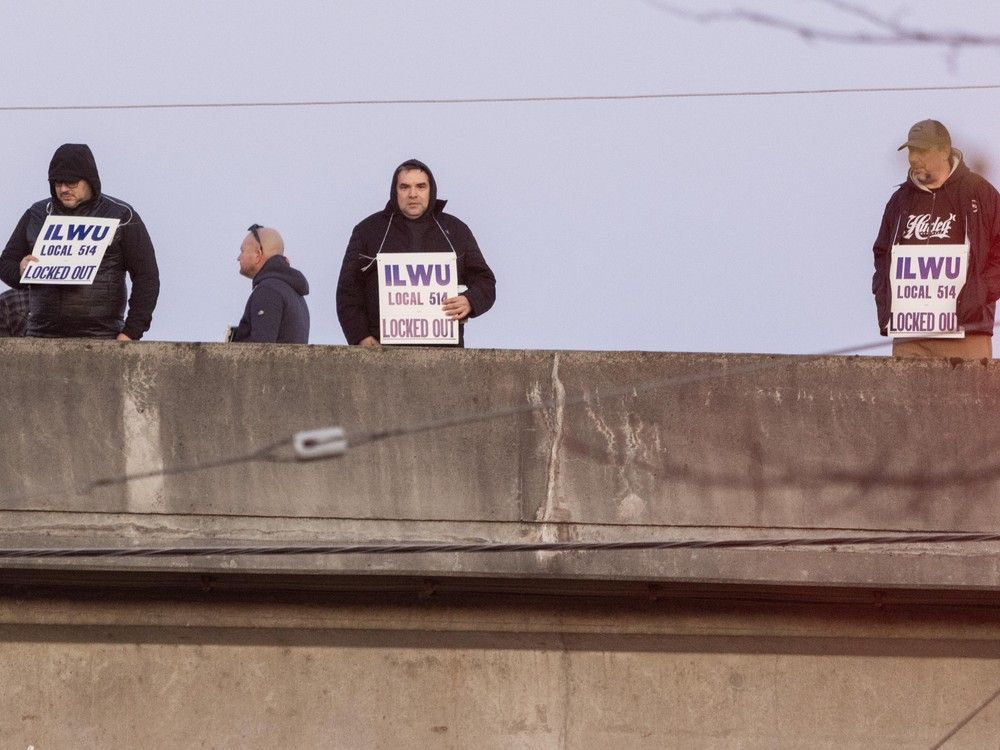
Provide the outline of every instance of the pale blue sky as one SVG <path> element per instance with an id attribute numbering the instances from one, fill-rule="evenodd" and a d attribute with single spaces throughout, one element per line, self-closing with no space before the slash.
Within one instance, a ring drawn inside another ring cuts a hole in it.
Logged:
<path id="1" fill-rule="evenodd" d="M 62 142 L 89 142 L 96 155 L 106 192 L 132 202 L 149 226 L 161 267 L 162 293 L 147 339 L 216 341 L 239 318 L 250 284 L 237 274 L 236 253 L 249 223 L 276 226 L 285 236 L 289 257 L 311 280 L 312 343 L 343 344 L 334 309 L 336 277 L 352 226 L 385 203 L 392 168 L 411 155 L 431 165 L 450 211 L 470 224 L 498 277 L 498 304 L 468 327 L 467 342 L 476 347 L 806 353 L 876 340 L 869 252 L 885 201 L 905 173 L 905 157 L 895 151 L 913 122 L 930 116 L 943 120 L 968 155 L 991 162 L 1000 180 L 1000 90 L 697 98 L 621 101 L 1 112 L 0 232 L 5 240 L 25 207 L 46 194 L 45 170 L 52 151 Z M 0 106 L 31 106 L 651 94 L 868 87 L 961 86 L 1000 83 L 998 49 L 962 50 L 957 56 L 929 47 L 857 47 L 804 41 L 785 33 L 738 23 L 702 25 L 673 18 L 641 0 L 515 0 L 506 3 L 364 1 L 334 2 L 18 3 L 2 0 Z M 1000 9 L 995 2 L 899 1 L 892 8 L 913 25 L 1000 33 Z M 858 26 L 815 0 L 740 3 L 843 29 Z M 688 2 L 688 7 L 732 7 L 730 2 Z"/>

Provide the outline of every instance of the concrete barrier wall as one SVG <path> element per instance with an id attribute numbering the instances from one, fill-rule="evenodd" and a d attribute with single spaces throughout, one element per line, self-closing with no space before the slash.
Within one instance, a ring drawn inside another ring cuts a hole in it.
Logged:
<path id="1" fill-rule="evenodd" d="M 378 351 L 331 347 L 2 340 L 0 346 L 8 388 L 0 406 L 5 446 L 0 466 L 0 509 L 7 544 L 208 541 L 625 539 L 929 530 L 998 531 L 1000 369 L 992 362 L 902 362 L 882 358 L 399 349 Z M 477 575 L 787 581 L 797 583 L 994 587 L 1000 582 L 989 547 L 910 547 L 903 550 L 843 550 L 555 556 L 526 553 L 475 559 L 429 555 L 416 560 L 226 562 L 264 569 L 295 567 Z M 315 462 L 255 461 L 175 473 L 177 469 L 250 453 L 303 429 L 338 424 L 354 435 L 533 405 L 538 409 L 353 447 L 341 458 Z M 163 473 L 150 478 L 87 489 L 94 480 L 150 471 Z"/>
<path id="2" fill-rule="evenodd" d="M 1000 373 L 992 363 L 899 362 L 878 358 L 820 358 L 661 354 L 406 350 L 371 352 L 335 347 L 85 343 L 7 340 L 0 343 L 8 387 L 0 418 L 8 442 L 0 468 L 2 507 L 231 515 L 658 524 L 662 525 L 877 528 L 996 528 L 997 515 L 984 499 L 998 486 L 996 406 Z M 343 459 L 305 465 L 251 463 L 148 480 L 80 494 L 76 491 L 93 479 L 192 464 L 249 452 L 300 430 L 336 423 L 355 431 L 375 431 L 551 401 L 536 412 L 404 437 L 354 449 Z"/>
<path id="3" fill-rule="evenodd" d="M 877 613 L 824 607 L 737 606 L 732 604 L 624 602 L 542 603 L 528 599 L 451 603 L 430 598 L 406 602 L 326 600 L 312 604 L 96 602 L 0 602 L 0 745 L 6 748 L 343 748 L 475 748 L 493 749 L 710 748 L 855 750 L 933 747 L 987 700 L 1000 683 L 997 618 L 956 611 L 885 607 Z M 1000 706 L 991 705 L 958 731 L 948 748 L 995 748 Z"/>
<path id="4" fill-rule="evenodd" d="M 988 702 L 1000 683 L 995 543 L 625 552 L 246 557 L 0 559 L 0 746 L 19 748 L 431 748 L 926 748 L 957 730 L 948 747 L 992 747 L 1000 726 L 1000 702 Z M 408 350 L 0 340 L 7 389 L 0 401 L 0 548 L 404 541 L 635 540 L 999 529 L 997 442 L 998 368 L 991 362 L 899 362 L 885 359 L 617 353 Z M 520 407 L 539 408 L 352 447 L 344 458 L 303 464 L 285 460 L 226 463 L 308 428 L 340 423 L 352 436 Z M 95 480 L 147 472 L 148 478 L 94 486 Z"/>

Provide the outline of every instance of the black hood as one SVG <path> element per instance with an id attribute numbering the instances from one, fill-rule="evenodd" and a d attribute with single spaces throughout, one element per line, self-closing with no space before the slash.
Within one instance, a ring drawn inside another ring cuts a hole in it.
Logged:
<path id="1" fill-rule="evenodd" d="M 94 194 L 94 199 L 101 195 L 101 183 L 94 157 L 89 147 L 85 144 L 63 144 L 55 152 L 50 162 L 48 173 L 48 178 L 50 186 L 50 193 L 54 199 L 58 201 L 54 185 L 55 181 L 72 182 L 81 179 L 86 180 Z"/>
<path id="2" fill-rule="evenodd" d="M 274 255 L 267 260 L 252 280 L 252 285 L 255 286 L 269 278 L 281 280 L 290 286 L 293 290 L 302 295 L 308 295 L 309 287 L 306 277 L 299 271 L 291 267 L 285 257 L 281 255 Z"/>
<path id="3" fill-rule="evenodd" d="M 436 183 L 433 173 L 427 165 L 416 159 L 408 159 L 402 163 L 394 170 L 390 185 L 390 196 L 385 210 L 391 214 L 395 213 L 404 216 L 399 210 L 396 194 L 396 184 L 399 173 L 404 170 L 417 169 L 422 170 L 428 175 L 430 186 L 430 197 L 427 210 L 418 220 L 443 210 L 446 200 L 437 200 L 437 190 Z"/>

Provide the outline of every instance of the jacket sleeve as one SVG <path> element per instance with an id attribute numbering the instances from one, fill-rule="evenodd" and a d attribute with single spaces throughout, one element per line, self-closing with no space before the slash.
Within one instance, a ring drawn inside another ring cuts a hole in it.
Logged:
<path id="1" fill-rule="evenodd" d="M 476 317 L 488 311 L 494 304 L 496 297 L 496 278 L 486 261 L 470 229 L 462 223 L 465 236 L 462 243 L 464 252 L 459 281 L 467 286 L 467 291 L 463 293 L 469 301 L 472 308 L 469 317 Z"/>
<path id="2" fill-rule="evenodd" d="M 253 288 L 248 305 L 250 331 L 248 337 L 244 340 L 248 342 L 273 343 L 277 341 L 284 312 L 284 300 L 280 292 L 270 288 L 265 283 Z"/>
<path id="3" fill-rule="evenodd" d="M 344 255 L 336 292 L 336 306 L 338 318 L 347 342 L 352 345 L 356 345 L 370 335 L 368 324 L 367 307 L 360 254 L 366 250 L 359 224 L 353 231 Z"/>
<path id="4" fill-rule="evenodd" d="M 983 279 L 986 285 L 987 297 L 987 302 L 994 302 L 1000 298 L 1000 195 L 995 188 L 986 183 L 985 188 L 981 193 L 984 229 L 989 245 L 988 253 L 983 272 Z"/>
<path id="5" fill-rule="evenodd" d="M 20 261 L 26 256 L 30 254 L 31 249 L 27 242 L 26 233 L 31 211 L 26 211 L 18 223 L 0 256 L 0 278 L 4 283 L 13 288 L 25 289 L 29 286 L 20 283 Z"/>
<path id="6" fill-rule="evenodd" d="M 159 281 L 158 268 L 152 243 L 147 230 L 138 214 L 134 214 L 131 223 L 123 229 L 127 233 L 123 238 L 122 246 L 125 265 L 131 280 L 132 287 L 128 305 L 128 310 L 122 333 L 138 341 L 149 328 L 159 292 Z"/>
<path id="7" fill-rule="evenodd" d="M 873 247 L 874 261 L 874 272 L 872 282 L 872 292 L 875 298 L 878 325 L 881 335 L 887 335 L 887 330 L 891 313 L 890 308 L 891 301 L 890 297 L 889 278 L 893 237 L 898 210 L 895 200 L 891 198 L 885 207 L 880 228 Z"/>

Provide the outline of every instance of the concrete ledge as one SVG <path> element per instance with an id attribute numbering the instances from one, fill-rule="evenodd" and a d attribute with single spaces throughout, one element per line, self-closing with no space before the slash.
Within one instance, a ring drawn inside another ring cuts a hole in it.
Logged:
<path id="1" fill-rule="evenodd" d="M 873 531 L 1000 531 L 997 406 L 1000 399 L 1000 369 L 992 362 L 902 362 L 882 358 L 406 349 L 372 352 L 340 347 L 88 342 L 0 339 L 8 386 L 0 411 L 5 446 L 0 465 L 0 544 L 6 547 L 367 541 L 729 538 Z M 995 545 L 910 546 L 887 548 L 397 556 L 4 562 L 8 568 L 214 571 L 223 573 L 385 575 L 987 590 L 1000 587 Z M 538 405 L 536 411 L 355 447 L 344 458 L 312 463 L 252 462 L 178 474 L 173 469 L 240 455 L 304 429 L 340 423 L 351 433 L 420 425 L 452 415 L 495 412 L 515 405 Z M 163 469 L 167 474 L 86 491 L 93 480 Z"/>

